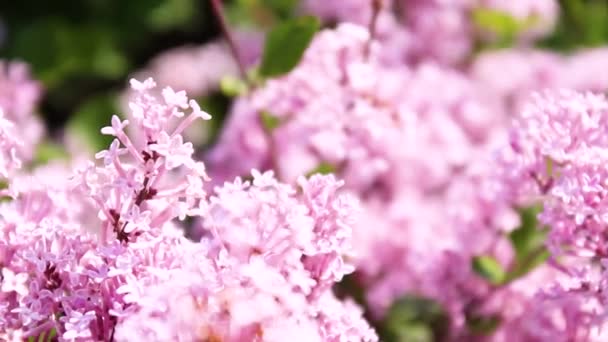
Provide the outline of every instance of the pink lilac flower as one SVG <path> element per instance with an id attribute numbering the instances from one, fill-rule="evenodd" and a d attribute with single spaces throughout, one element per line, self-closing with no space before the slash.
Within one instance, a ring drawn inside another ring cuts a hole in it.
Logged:
<path id="1" fill-rule="evenodd" d="M 423 65 L 413 70 L 403 67 L 385 67 L 377 63 L 375 52 L 367 59 L 364 53 L 369 37 L 364 28 L 345 23 L 336 29 L 323 31 L 314 40 L 300 65 L 287 76 L 274 80 L 269 80 L 264 87 L 237 101 L 219 142 L 209 156 L 211 171 L 215 179 L 243 174 L 250 168 L 274 168 L 283 179 L 293 181 L 297 176 L 313 170 L 322 163 L 329 163 L 338 169 L 348 184 L 362 193 L 371 188 L 390 190 L 403 185 L 421 181 L 428 188 L 439 186 L 448 179 L 451 172 L 466 164 L 470 152 L 492 135 L 494 127 L 502 121 L 500 113 L 496 113 L 493 102 L 480 96 L 483 92 L 458 72 L 445 69 L 434 64 Z M 260 117 L 265 112 L 279 120 L 281 125 L 267 134 Z M 428 95 L 428 90 L 447 85 L 452 91 L 431 99 Z M 427 150 L 422 154 L 418 144 L 424 144 Z M 429 157 L 434 153 L 441 154 L 441 158 Z M 390 146 L 403 146 L 397 150 Z M 362 162 L 367 168 L 358 167 Z"/>
<path id="2" fill-rule="evenodd" d="M 270 173 L 253 172 L 253 181 L 228 183 L 208 199 L 203 186 L 207 179 L 204 164 L 192 159 L 192 147 L 180 134 L 197 119 L 210 119 L 194 101 L 188 101 L 184 93 L 165 88 L 162 99 L 151 96 L 156 83 L 149 79 L 143 82 L 132 80 L 132 87 L 138 95 L 131 104 L 131 120 L 121 120 L 116 115 L 102 133 L 116 137 L 110 147 L 96 156 L 103 161 L 99 166 L 91 162 L 79 167 L 71 178 L 61 172 L 52 174 L 64 182 L 48 183 L 49 168 L 15 178 L 10 185 L 12 200 L 0 204 L 0 268 L 2 272 L 0 291 L 0 337 L 7 339 L 38 338 L 54 333 L 62 340 L 131 340 L 137 336 L 162 340 L 222 339 L 234 341 L 250 340 L 256 337 L 278 341 L 296 337 L 308 341 L 320 340 L 377 341 L 376 335 L 352 304 L 339 302 L 331 293 L 331 286 L 353 270 L 348 261 L 351 252 L 350 239 L 354 203 L 351 197 L 336 194 L 342 183 L 329 176 L 301 178 L 298 189 L 278 182 Z M 200 242 L 187 241 L 178 222 L 189 216 L 202 221 L 208 231 Z M 134 142 L 126 132 L 133 125 L 142 131 L 146 141 Z M 231 239 L 249 228 L 251 240 Z"/>
<path id="3" fill-rule="evenodd" d="M 567 56 L 544 50 L 524 49 L 505 49 L 485 52 L 477 56 L 470 66 L 468 72 L 471 78 L 485 88 L 502 103 L 509 116 L 515 117 L 522 111 L 525 104 L 530 101 L 530 96 L 535 92 L 547 90 L 557 90 L 563 88 L 600 93 L 604 93 L 608 87 L 608 81 L 600 70 L 605 70 L 607 50 L 603 48 L 597 48 L 579 51 Z"/>
<path id="4" fill-rule="evenodd" d="M 504 323 L 497 332 L 496 339 L 512 336 L 524 339 L 565 336 L 575 339 L 598 335 L 597 328 L 602 323 L 597 308 L 605 303 L 598 289 L 604 284 L 595 280 L 564 288 L 563 303 L 543 295 L 560 276 L 580 278 L 574 270 L 586 261 L 569 264 L 552 260 L 553 264 L 501 287 L 491 285 L 470 268 L 473 256 L 491 255 L 508 271 L 515 263 L 515 252 L 507 236 L 519 223 L 513 207 L 543 201 L 542 223 L 551 226 L 548 245 L 554 256 L 603 256 L 605 246 L 601 234 L 603 206 L 604 115 L 606 103 L 602 96 L 564 92 L 555 97 L 534 96 L 532 104 L 525 106 L 509 137 L 504 130 L 505 116 L 519 106 L 519 83 L 530 89 L 563 82 L 559 70 L 560 58 L 548 54 L 526 53 L 539 63 L 517 77 L 515 85 L 499 83 L 486 93 L 460 73 L 426 62 L 414 68 L 388 66 L 380 63 L 375 42 L 368 56 L 361 54 L 370 39 L 361 27 L 343 24 L 335 30 L 322 31 L 314 40 L 299 66 L 286 76 L 268 82 L 237 102 L 225 131 L 209 157 L 213 178 L 226 180 L 251 168 L 275 169 L 281 179 L 291 182 L 326 162 L 347 182 L 344 191 L 361 199 L 363 220 L 353 230 L 358 279 L 367 290 L 366 301 L 374 317 L 382 317 L 393 301 L 406 294 L 420 294 L 439 301 L 451 316 L 450 338 L 473 338 L 467 326 L 471 315 L 497 315 Z M 509 139 L 510 147 L 490 159 L 491 146 L 502 139 Z M 264 116 L 274 117 L 278 127 L 267 127 Z M 547 308 L 547 314 L 529 309 L 535 305 Z M 225 241 L 240 241 L 237 234 Z M 596 303 L 589 307 L 579 305 L 584 302 Z M 505 95 L 493 96 L 497 88 Z M 479 77 L 486 77 L 480 65 Z M 451 92 L 433 91 L 444 87 Z M 218 216 L 227 220 L 224 210 Z M 519 327 L 516 333 L 508 329 Z"/>
<path id="5" fill-rule="evenodd" d="M 146 69 L 138 72 L 135 77 L 139 79 L 144 79 L 152 76 L 158 84 L 186 91 L 190 96 L 199 97 L 207 95 L 211 92 L 217 90 L 222 77 L 229 75 L 236 76 L 238 71 L 236 61 L 231 57 L 229 49 L 226 43 L 222 41 L 217 41 L 198 46 L 183 46 L 168 51 L 154 58 Z"/>
<path id="6" fill-rule="evenodd" d="M 197 46 L 184 46 L 169 50 L 157 56 L 142 70 L 135 73 L 136 79 L 154 78 L 156 82 L 163 87 L 170 87 L 184 91 L 194 98 L 200 98 L 206 96 L 219 89 L 221 79 L 226 76 L 237 76 L 238 70 L 237 63 L 234 59 L 226 42 L 221 39 Z M 235 30 L 233 33 L 240 55 L 238 59 L 248 67 L 253 66 L 258 60 L 261 55 L 263 36 L 260 32 L 249 30 Z"/>
<path id="7" fill-rule="evenodd" d="M 234 341 L 261 339 L 265 341 L 280 341 L 287 338 L 305 341 L 327 341 L 337 339 L 348 341 L 376 341 L 376 336 L 352 304 L 342 304 L 331 294 L 331 285 L 353 270 L 342 259 L 351 252 L 347 241 L 350 231 L 349 217 L 353 208 L 352 199 L 334 194 L 341 184 L 331 176 L 317 176 L 300 180 L 301 194 L 290 186 L 280 183 L 269 173 L 262 174 L 254 170 L 252 182 L 238 180 L 216 188 L 203 219 L 205 228 L 208 232 L 199 244 L 191 244 L 180 268 L 167 272 L 164 283 L 143 288 L 139 311 L 120 322 L 117 331 L 117 340 L 129 340 L 135 337 L 168 340 L 216 339 Z"/>
<path id="8" fill-rule="evenodd" d="M 358 197 L 362 204 L 361 218 L 353 231 L 358 280 L 367 288 L 367 303 L 373 315 L 380 319 L 394 300 L 408 293 L 427 295 L 445 305 L 453 317 L 453 336 L 466 335 L 466 311 L 469 300 L 483 303 L 490 290 L 488 284 L 471 270 L 471 258 L 478 254 L 494 255 L 506 265 L 513 259 L 513 252 L 504 234 L 517 226 L 518 220 L 509 203 L 500 199 L 500 188 L 492 178 L 494 171 L 487 160 L 473 162 L 489 151 L 490 145 L 504 136 L 502 112 L 491 96 L 483 99 L 484 92 L 459 72 L 430 63 L 413 68 L 386 66 L 379 63 L 373 44 L 370 56 L 362 55 L 368 38 L 362 27 L 344 24 L 335 29 L 323 31 L 315 39 L 298 67 L 286 76 L 268 81 L 264 86 L 238 101 L 217 145 L 209 156 L 211 174 L 215 181 L 244 173 L 248 167 L 276 169 L 281 179 L 292 182 L 323 163 L 333 165 L 336 174 L 345 179 L 345 192 Z M 272 115 L 279 121 L 278 127 L 264 127 L 263 115 Z M 450 88 L 450 92 L 435 92 L 442 87 Z M 242 234 L 230 239 L 238 242 Z"/>
<path id="9" fill-rule="evenodd" d="M 606 65 L 606 58 L 608 55 L 608 50 L 604 46 L 599 48 L 587 49 L 579 51 L 569 57 L 565 67 L 566 73 L 565 87 L 581 91 L 586 90 L 604 94 L 608 89 L 608 79 L 605 74 L 599 71 L 605 69 Z"/>
<path id="10" fill-rule="evenodd" d="M 540 221 L 549 229 L 547 244 L 554 260 L 552 264 L 565 275 L 564 280 L 554 281 L 554 286 L 539 293 L 538 308 L 543 308 L 531 322 L 548 327 L 539 333 L 554 331 L 555 335 L 540 336 L 547 339 L 553 336 L 568 336 L 572 339 L 589 339 L 595 334 L 601 334 L 601 327 L 605 325 L 605 288 L 606 242 L 603 228 L 605 224 L 605 173 L 602 166 L 605 162 L 608 103 L 604 95 L 563 90 L 536 94 L 515 122 L 508 146 L 497 155 L 504 184 L 503 196 L 516 203 L 534 200 L 543 204 L 543 210 L 539 216 Z"/>
<path id="11" fill-rule="evenodd" d="M 169 87 L 182 90 L 192 98 L 200 99 L 211 95 L 219 90 L 222 78 L 232 76 L 237 78 L 239 70 L 237 63 L 231 53 L 227 43 L 223 40 L 217 40 L 201 45 L 182 46 L 167 51 L 157 56 L 143 69 L 136 72 L 134 78 L 141 79 L 151 77 L 162 87 Z M 263 44 L 263 36 L 261 32 L 240 30 L 235 30 L 233 38 L 237 44 L 240 62 L 247 67 L 252 67 L 258 62 Z M 195 122 L 189 129 L 184 132 L 184 136 L 196 146 L 204 144 L 209 137 L 208 127 L 199 122 Z M 121 97 L 121 106 L 128 112 L 128 103 L 137 95 L 128 88 Z M 159 88 L 150 93 L 155 96 L 163 97 Z M 131 134 L 134 140 L 139 140 L 138 132 L 134 130 Z"/>
<path id="12" fill-rule="evenodd" d="M 477 40 L 496 40 L 496 32 L 487 32 L 486 28 L 476 27 L 473 20 L 477 10 L 488 10 L 501 12 L 522 23 L 522 31 L 516 34 L 516 43 L 525 45 L 552 32 L 559 14 L 559 6 L 556 0 L 528 1 L 487 0 L 480 1 L 464 0 L 446 1 L 442 0 L 387 0 L 382 2 L 383 6 L 379 16 L 378 33 L 378 40 L 384 47 L 383 60 L 391 62 L 417 62 L 432 60 L 449 65 L 461 65 L 472 53 Z M 348 22 L 366 26 L 370 23 L 372 8 L 372 0 L 351 0 L 336 2 L 313 0 L 306 0 L 303 5 L 304 10 L 317 15 L 329 22 Z"/>
<path id="13" fill-rule="evenodd" d="M 520 40 L 524 45 L 530 41 L 547 35 L 552 32 L 557 20 L 559 12 L 559 6 L 556 0 L 526 1 L 490 0 L 475 1 L 465 0 L 450 1 L 434 0 L 430 1 L 410 0 L 403 0 L 402 9 L 406 24 L 416 38 L 414 42 L 413 55 L 419 59 L 424 59 L 430 57 L 451 65 L 461 63 L 471 54 L 476 40 L 495 39 L 496 32 L 486 32 L 485 28 L 475 27 L 474 18 L 476 11 L 490 10 L 503 13 L 522 23 L 528 23 L 522 31 L 517 33 L 516 40 Z"/>
<path id="14" fill-rule="evenodd" d="M 12 171 L 21 167 L 22 162 L 29 162 L 33 157 L 35 147 L 42 137 L 43 128 L 40 122 L 34 115 L 34 111 L 41 94 L 41 86 L 30 78 L 29 70 L 26 64 L 18 62 L 9 62 L 0 60 L 0 176 L 7 178 Z"/>
<path id="15" fill-rule="evenodd" d="M 469 69 L 470 77 L 477 83 L 481 84 L 498 98 L 504 104 L 505 110 L 512 116 L 516 116 L 521 110 L 533 92 L 563 87 L 567 86 L 566 57 L 549 51 L 524 49 L 503 49 L 483 53 L 476 57 Z"/>
<path id="16" fill-rule="evenodd" d="M 166 158 L 157 152 L 150 150 L 151 140 L 140 149 L 134 145 L 123 130 L 128 123 L 115 117 L 111 126 L 102 130 L 117 138 L 108 151 L 97 156 L 106 160 L 101 168 L 90 164 L 79 171 L 75 180 L 77 187 L 69 186 L 66 173 L 64 185 L 41 182 L 24 182 L 35 177 L 18 179 L 10 186 L 15 199 L 2 206 L 2 224 L 3 244 L 0 262 L 6 274 L 26 274 L 30 290 L 26 293 L 15 286 L 0 298 L 8 313 L 1 323 L 2 329 L 15 334 L 20 331 L 26 336 L 34 336 L 54 330 L 65 339 L 91 338 L 107 340 L 113 333 L 117 318 L 107 312 L 111 303 L 113 312 L 133 311 L 134 289 L 154 281 L 157 277 L 155 270 L 169 269 L 178 265 L 180 245 L 187 241 L 169 221 L 180 214 L 175 208 L 181 203 L 181 211 L 194 213 L 204 200 L 204 192 L 191 192 L 187 197 L 184 189 L 173 193 L 174 197 L 152 201 L 157 189 L 152 187 L 168 185 L 162 180 L 164 172 L 174 177 L 190 169 L 190 176 L 205 178 L 204 170 L 192 160 L 180 164 L 178 170 L 166 168 Z M 139 90 L 141 95 L 132 107 L 137 112 L 134 119 L 149 139 L 154 139 L 166 133 L 166 121 L 183 115 L 184 106 L 169 100 L 164 105 L 144 92 L 155 85 L 152 80 L 141 83 L 133 80 L 133 86 Z M 100 213 L 98 218 L 91 220 L 90 209 L 86 219 L 77 213 L 78 204 L 92 205 Z M 208 118 L 195 104 L 193 110 L 182 122 L 191 122 L 197 118 Z"/>
<path id="17" fill-rule="evenodd" d="M 560 7 L 558 2 L 554 0 L 520 1 L 492 0 L 482 0 L 478 6 L 481 8 L 486 8 L 508 14 L 526 26 L 523 31 L 519 33 L 522 40 L 527 41 L 534 40 L 546 36 L 552 32 L 557 22 L 560 13 Z"/>

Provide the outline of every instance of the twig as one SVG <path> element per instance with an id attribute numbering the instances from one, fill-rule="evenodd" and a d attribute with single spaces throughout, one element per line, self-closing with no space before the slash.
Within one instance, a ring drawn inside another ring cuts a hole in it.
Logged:
<path id="1" fill-rule="evenodd" d="M 229 46 L 231 53 L 237 64 L 242 78 L 246 82 L 248 82 L 247 70 L 244 64 L 240 58 L 238 49 L 236 43 L 232 34 L 229 28 L 227 21 L 225 17 L 223 6 L 220 0 L 211 0 L 211 5 L 214 13 L 217 19 L 223 34 Z"/>
<path id="2" fill-rule="evenodd" d="M 371 45 L 376 36 L 377 24 L 378 17 L 383 4 L 383 0 L 372 0 L 372 13 L 368 28 L 370 33 L 369 40 L 366 46 L 365 51 L 365 57 L 368 58 L 371 52 Z"/>

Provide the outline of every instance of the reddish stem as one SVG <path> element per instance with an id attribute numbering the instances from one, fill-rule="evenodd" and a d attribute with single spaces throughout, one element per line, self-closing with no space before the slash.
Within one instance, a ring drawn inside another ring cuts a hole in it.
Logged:
<path id="1" fill-rule="evenodd" d="M 239 57 L 239 54 L 237 46 L 226 19 L 224 12 L 223 6 L 220 0 L 211 0 L 211 5 L 214 13 L 217 19 L 223 34 L 229 46 L 231 52 L 237 64 L 242 78 L 246 81 L 248 80 L 246 68 L 245 66 Z"/>

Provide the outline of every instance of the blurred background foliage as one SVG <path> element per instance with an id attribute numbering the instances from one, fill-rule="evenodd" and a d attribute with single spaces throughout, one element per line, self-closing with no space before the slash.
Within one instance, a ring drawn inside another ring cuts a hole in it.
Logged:
<path id="1" fill-rule="evenodd" d="M 51 128 L 60 127 L 78 113 L 89 113 L 97 108 L 108 110 L 108 97 L 117 94 L 123 87 L 129 73 L 142 67 L 152 57 L 166 49 L 188 43 L 202 43 L 216 36 L 218 31 L 206 1 L 187 0 L 64 0 L 51 2 L 42 0 L 0 1 L 0 17 L 4 25 L 4 37 L 0 52 L 3 57 L 25 60 L 31 65 L 34 75 L 44 83 L 46 93 L 41 110 Z"/>

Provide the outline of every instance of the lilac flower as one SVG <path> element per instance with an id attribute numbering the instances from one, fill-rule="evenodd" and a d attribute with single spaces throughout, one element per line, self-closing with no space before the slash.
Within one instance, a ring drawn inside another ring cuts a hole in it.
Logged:
<path id="1" fill-rule="evenodd" d="M 66 331 L 63 335 L 63 338 L 67 340 L 75 340 L 78 338 L 91 338 L 91 332 L 89 326 L 95 319 L 95 311 L 89 311 L 83 314 L 77 311 L 72 311 L 70 315 L 66 317 L 66 321 L 65 326 Z"/>
<path id="2" fill-rule="evenodd" d="M 366 290 L 367 303 L 374 317 L 381 319 L 394 300 L 409 293 L 424 294 L 441 302 L 453 317 L 453 337 L 467 336 L 466 315 L 469 301 L 479 302 L 479 311 L 490 292 L 488 284 L 471 270 L 471 257 L 480 254 L 494 255 L 506 265 L 513 260 L 513 252 L 503 234 L 517 227 L 518 219 L 509 202 L 500 198 L 500 183 L 496 184 L 490 162 L 482 157 L 499 138 L 506 136 L 502 126 L 505 122 L 501 105 L 460 72 L 426 62 L 414 68 L 383 65 L 375 49 L 366 57 L 363 53 L 369 38 L 362 27 L 344 24 L 335 29 L 323 31 L 314 39 L 300 64 L 288 75 L 272 80 L 237 102 L 219 141 L 209 156 L 211 177 L 216 181 L 247 172 L 245 168 L 275 169 L 281 179 L 295 183 L 299 175 L 314 171 L 320 165 L 329 164 L 335 173 L 346 181 L 342 191 L 358 199 L 363 209 L 352 231 L 355 255 L 349 257 L 358 268 L 357 278 Z M 313 183 L 300 187 L 303 192 L 315 190 L 309 205 L 319 223 L 331 218 L 332 226 L 317 223 L 312 235 L 317 243 L 309 248 L 325 253 L 313 257 L 306 256 L 304 262 L 317 284 L 330 284 L 352 269 L 333 253 L 326 253 L 342 245 L 348 230 L 333 228 L 334 215 L 348 208 L 347 202 L 332 204 L 335 212 L 327 211 L 328 187 L 309 188 Z M 231 212 L 242 209 L 243 205 L 221 209 L 211 204 L 212 218 L 223 225 L 233 221 Z M 228 246 L 238 241 L 259 241 L 243 228 L 226 239 Z M 266 128 L 262 116 L 271 114 L 279 122 L 278 127 Z M 300 219 L 302 235 L 310 235 L 309 222 Z M 433 91 L 443 87 L 450 88 L 449 92 Z M 250 255 L 253 248 L 248 247 L 244 256 Z M 222 234 L 211 230 L 207 235 Z M 242 203 L 234 198 L 230 203 Z M 257 248 L 264 255 L 265 248 Z"/>
<path id="3" fill-rule="evenodd" d="M 347 312 L 333 296 L 331 286 L 344 275 L 353 271 L 349 263 L 351 223 L 354 205 L 351 199 L 336 193 L 342 183 L 329 176 L 300 180 L 301 191 L 279 182 L 269 173 L 253 172 L 253 182 L 236 181 L 216 190 L 216 196 L 208 199 L 203 185 L 208 181 L 204 164 L 192 159 L 193 149 L 190 142 L 184 142 L 180 133 L 196 120 L 209 118 L 194 101 L 188 101 L 184 94 L 167 88 L 162 99 L 149 95 L 156 84 L 151 80 L 140 82 L 134 80 L 132 84 L 138 96 L 133 103 L 129 122 L 113 117 L 111 126 L 101 131 L 116 137 L 108 149 L 95 154 L 104 161 L 100 167 L 90 162 L 77 169 L 71 181 L 64 169 L 50 166 L 13 178 L 9 188 L 13 200 L 0 204 L 0 267 L 2 271 L 0 298 L 0 337 L 7 339 L 36 338 L 55 332 L 60 340 L 129 340 L 140 337 L 162 340 L 192 340 L 198 338 L 220 338 L 236 342 L 258 338 L 281 340 L 294 334 L 306 340 L 327 341 L 343 335 L 354 341 L 376 341 L 377 337 L 358 311 Z M 202 222 L 208 230 L 200 242 L 188 241 L 176 219 L 184 220 L 188 215 Z M 131 123 L 146 134 L 143 142 L 132 140 L 128 133 Z M 329 296 L 336 302 L 332 311 L 326 310 L 325 298 Z M 52 182 L 53 177 L 66 180 Z"/>
<path id="4" fill-rule="evenodd" d="M 16 62 L 7 62 L 0 59 L 0 176 L 6 178 L 16 169 L 20 168 L 22 162 L 29 162 L 33 158 L 35 145 L 41 140 L 43 132 L 42 125 L 34 115 L 34 110 L 41 95 L 41 88 L 38 82 L 31 80 L 27 64 Z"/>
<path id="5" fill-rule="evenodd" d="M 183 139 L 181 135 L 178 134 L 171 137 L 166 133 L 162 132 L 159 137 L 157 142 L 151 145 L 150 146 L 150 150 L 166 158 L 166 164 L 167 170 L 171 170 L 184 164 L 191 160 L 194 150 L 191 143 L 183 143 Z"/>
<path id="6" fill-rule="evenodd" d="M 21 296 L 27 295 L 29 291 L 25 285 L 27 281 L 27 274 L 25 273 L 16 274 L 9 269 L 2 269 L 2 286 L 1 288 L 2 292 L 14 292 Z"/>
<path id="7" fill-rule="evenodd" d="M 489 32 L 487 27 L 476 27 L 474 18 L 479 11 L 488 11 L 497 12 L 510 17 L 521 24 L 521 30 L 515 33 L 515 44 L 527 46 L 532 41 L 550 34 L 555 26 L 559 13 L 559 6 L 556 0 L 522 1 L 485 0 L 481 1 L 463 0 L 448 1 L 434 0 L 385 0 L 378 16 L 376 27 L 377 32 L 376 37 L 382 46 L 382 60 L 389 64 L 409 62 L 414 63 L 433 61 L 446 65 L 460 65 L 472 54 L 475 43 L 479 40 L 484 41 L 496 39 L 496 32 Z M 319 16 L 328 22 L 346 22 L 366 26 L 371 22 L 372 0 L 348 0 L 337 2 L 331 2 L 316 0 L 308 0 L 303 3 L 303 10 Z"/>
<path id="8" fill-rule="evenodd" d="M 316 176 L 309 180 L 301 179 L 302 194 L 298 194 L 292 187 L 277 182 L 270 172 L 263 174 L 253 171 L 253 182 L 239 180 L 216 188 L 204 218 L 204 227 L 209 231 L 202 243 L 187 246 L 187 254 L 180 268 L 168 271 L 163 282 L 144 288 L 137 313 L 126 317 L 117 327 L 116 337 L 118 341 L 134 338 L 171 339 L 184 340 L 217 338 L 230 341 L 250 340 L 260 338 L 270 341 L 291 337 L 308 341 L 325 341 L 340 338 L 350 341 L 376 341 L 377 337 L 361 316 L 361 311 L 351 311 L 353 304 L 344 307 L 331 293 L 331 285 L 345 273 L 352 272 L 347 268 L 339 268 L 344 262 L 327 262 L 327 260 L 339 260 L 350 251 L 346 241 L 341 241 L 326 250 L 319 250 L 315 235 L 333 235 L 348 238 L 350 231 L 341 217 L 348 216 L 352 208 L 343 204 L 348 199 L 335 196 L 335 191 L 341 184 L 330 176 Z M 317 275 L 337 273 L 339 277 L 325 280 Z M 315 227 L 315 222 L 323 223 L 322 227 Z M 326 217 L 318 217 L 322 212 Z"/>

